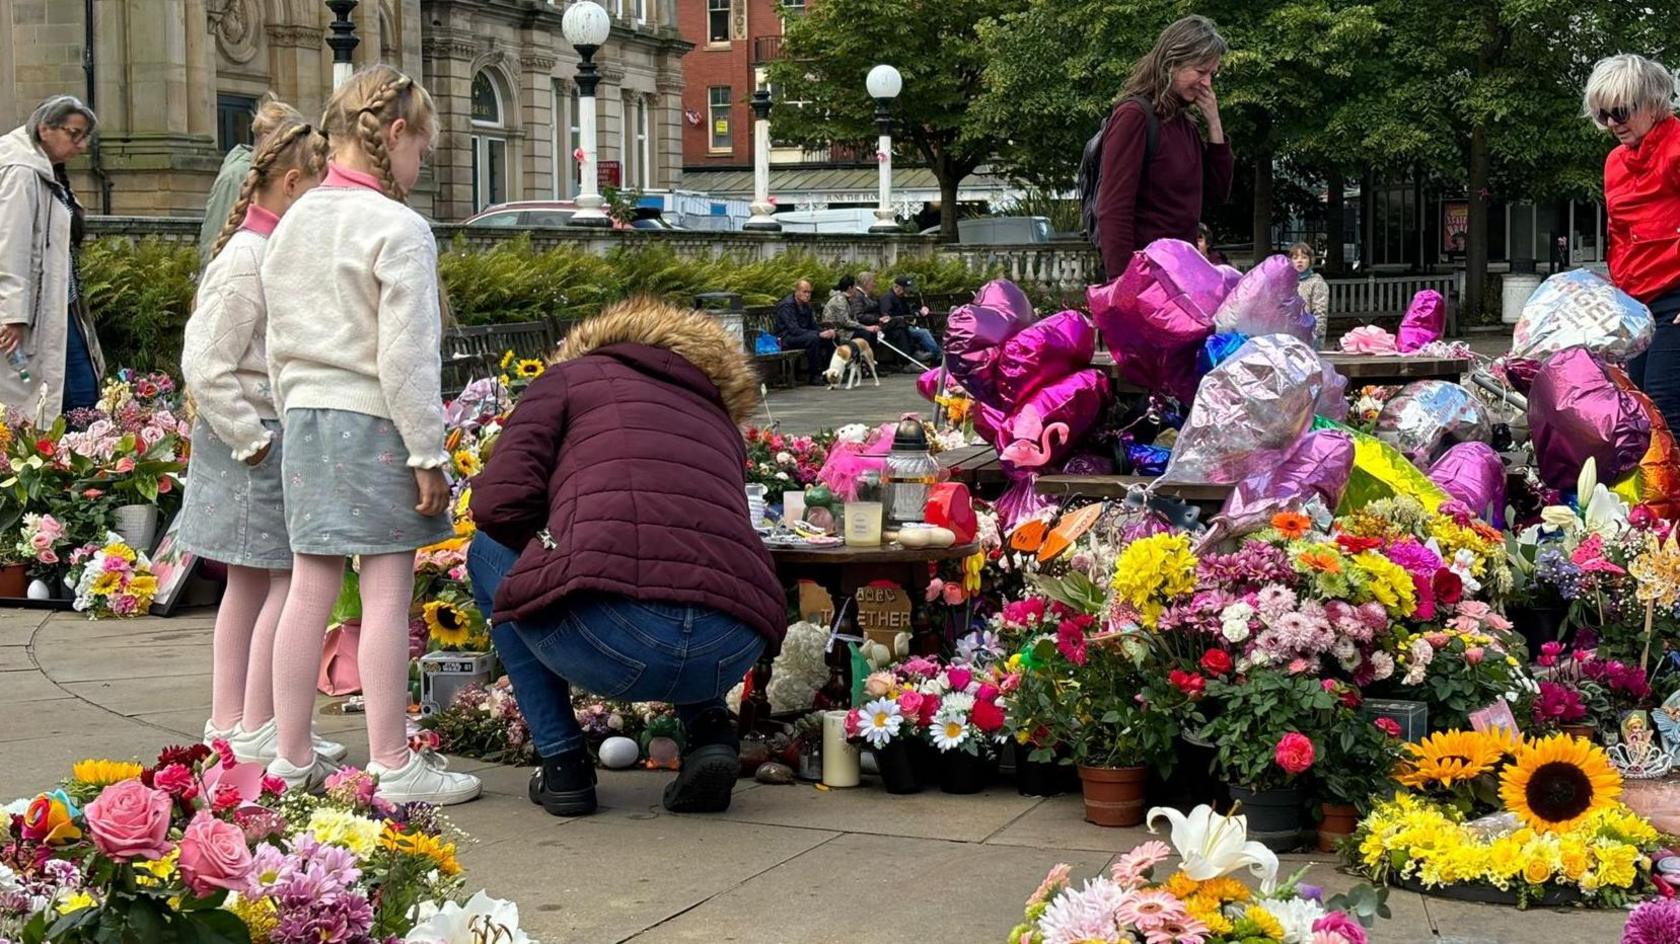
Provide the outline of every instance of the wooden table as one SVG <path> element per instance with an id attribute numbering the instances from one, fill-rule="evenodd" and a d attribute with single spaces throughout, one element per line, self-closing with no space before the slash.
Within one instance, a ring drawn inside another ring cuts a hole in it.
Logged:
<path id="1" fill-rule="evenodd" d="M 878 547 L 827 547 L 769 548 L 783 587 L 793 587 L 801 579 L 811 580 L 828 591 L 837 611 L 858 589 L 878 580 L 889 580 L 903 587 L 913 601 L 927 586 L 929 564 L 962 559 L 973 555 L 978 548 L 974 543 L 944 548 L 908 548 L 887 542 Z M 752 707 L 743 704 L 740 716 L 740 729 L 743 734 L 771 717 L 766 691 L 771 675 L 771 658 L 765 657 L 753 668 Z M 850 655 L 844 646 L 837 646 L 828 654 L 832 680 L 837 678 L 850 692 Z"/>
<path id="2" fill-rule="evenodd" d="M 991 444 L 981 444 L 943 452 L 936 456 L 936 460 L 945 471 L 949 480 L 967 485 L 970 493 L 978 495 L 982 486 L 1001 485 L 1007 483 L 1007 476 L 1003 473 L 996 450 Z"/>
<path id="3" fill-rule="evenodd" d="M 1321 357 L 1349 380 L 1350 389 L 1370 385 L 1403 385 L 1417 380 L 1436 379 L 1458 382 L 1472 369 L 1469 358 L 1443 358 L 1406 355 L 1366 355 L 1335 352 L 1322 352 Z"/>
<path id="4" fill-rule="evenodd" d="M 1074 475 L 1061 474 L 1039 476 L 1035 488 L 1039 494 L 1049 496 L 1074 496 L 1095 499 L 1123 499 L 1133 486 L 1146 486 L 1154 479 L 1144 476 L 1106 475 Z M 1164 497 L 1170 497 L 1198 507 L 1211 515 L 1221 510 L 1234 486 L 1209 483 L 1161 483 L 1155 487 L 1154 493 Z"/>

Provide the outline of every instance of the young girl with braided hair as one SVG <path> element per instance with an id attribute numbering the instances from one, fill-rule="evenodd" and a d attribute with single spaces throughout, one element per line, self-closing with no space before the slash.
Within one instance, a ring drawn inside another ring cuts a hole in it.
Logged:
<path id="1" fill-rule="evenodd" d="M 203 732 L 206 744 L 225 739 L 242 761 L 267 763 L 276 757 L 271 674 L 274 636 L 288 589 L 292 559 L 284 519 L 278 436 L 280 426 L 271 393 L 265 349 L 266 314 L 260 268 L 269 237 L 281 217 L 325 173 L 326 139 L 294 113 L 278 120 L 256 153 L 212 250 L 185 333 L 183 374 L 196 406 L 193 474 L 188 477 L 179 536 L 182 545 L 200 556 L 227 564 L 228 577 L 213 636 L 212 712 Z M 346 756 L 343 746 L 316 738 L 314 749 L 335 760 Z"/>
<path id="2" fill-rule="evenodd" d="M 311 748 L 310 727 L 324 626 L 341 586 L 346 557 L 358 557 L 362 611 L 357 662 L 365 700 L 370 772 L 378 777 L 378 794 L 388 802 L 458 803 L 477 797 L 481 786 L 475 777 L 446 771 L 440 758 L 410 749 L 407 735 L 408 633 L 415 550 L 451 537 L 441 395 L 441 308 L 435 240 L 426 221 L 404 203 L 439 127 L 432 99 L 418 82 L 382 63 L 360 70 L 334 92 L 322 120 L 332 149 L 325 180 L 294 205 L 271 237 L 261 272 L 269 316 L 267 340 L 271 376 L 284 430 L 282 475 L 293 575 L 275 639 L 274 694 L 280 748 L 268 771 L 294 787 L 316 788 L 333 768 Z"/>

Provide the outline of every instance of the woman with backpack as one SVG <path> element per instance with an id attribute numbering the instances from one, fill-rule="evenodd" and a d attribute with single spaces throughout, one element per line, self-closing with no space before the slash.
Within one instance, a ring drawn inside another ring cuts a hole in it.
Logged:
<path id="1" fill-rule="evenodd" d="M 1087 233 L 1099 247 L 1108 279 L 1121 276 L 1135 251 L 1160 238 L 1174 238 L 1194 243 L 1205 200 L 1222 203 L 1229 197 L 1233 175 L 1233 154 L 1225 139 L 1213 83 L 1227 45 L 1208 18 L 1194 14 L 1174 22 L 1161 33 L 1153 49 L 1137 63 L 1122 98 L 1087 149 L 1081 175 L 1087 188 L 1095 175 L 1095 188 L 1085 189 Z M 1201 114 L 1206 130 L 1206 141 L 1191 116 L 1192 107 Z"/>

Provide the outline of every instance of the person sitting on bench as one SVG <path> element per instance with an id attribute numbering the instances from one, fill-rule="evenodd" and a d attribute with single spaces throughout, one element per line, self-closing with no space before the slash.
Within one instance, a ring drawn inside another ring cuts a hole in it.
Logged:
<path id="1" fill-rule="evenodd" d="M 772 333 L 778 340 L 783 351 L 804 351 L 806 356 L 804 378 L 808 385 L 820 385 L 825 382 L 822 375 L 835 346 L 835 331 L 819 324 L 811 304 L 814 288 L 810 280 L 800 279 L 794 292 L 779 302 L 774 314 Z"/>

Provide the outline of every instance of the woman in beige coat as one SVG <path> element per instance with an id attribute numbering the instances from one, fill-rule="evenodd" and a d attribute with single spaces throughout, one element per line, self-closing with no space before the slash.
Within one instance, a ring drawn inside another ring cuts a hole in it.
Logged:
<path id="1" fill-rule="evenodd" d="M 38 106 L 25 124 L 0 138 L 0 357 L 0 405 L 20 410 L 32 418 L 48 421 L 64 412 L 97 404 L 103 358 L 82 294 L 76 268 L 76 253 L 83 234 L 83 212 L 70 187 L 64 164 L 85 151 L 97 124 L 94 113 L 73 96 L 54 96 Z"/>

